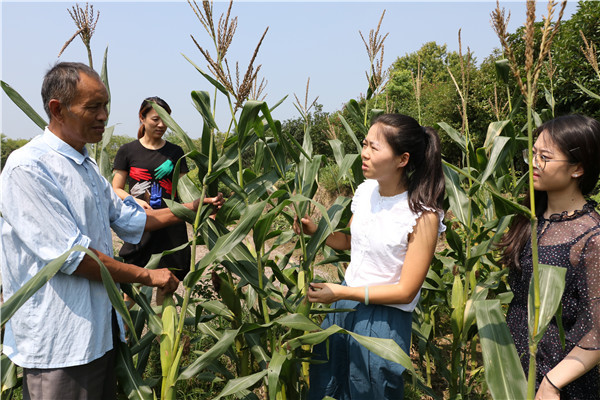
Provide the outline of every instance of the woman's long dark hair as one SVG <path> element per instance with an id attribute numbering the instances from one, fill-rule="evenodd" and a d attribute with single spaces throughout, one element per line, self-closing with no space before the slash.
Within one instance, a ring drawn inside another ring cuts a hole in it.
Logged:
<path id="1" fill-rule="evenodd" d="M 383 126 L 382 132 L 396 155 L 400 155 L 406 152 L 410 155 L 403 174 L 408 193 L 409 207 L 414 212 L 422 212 L 428 210 L 442 211 L 445 188 L 445 183 L 441 161 L 440 138 L 433 128 L 421 126 L 414 118 L 400 114 L 383 114 L 373 120 L 372 125 L 379 124 Z"/>
<path id="2" fill-rule="evenodd" d="M 139 118 L 141 119 L 145 118 L 149 111 L 153 109 L 153 108 L 150 102 L 155 102 L 163 108 L 171 115 L 171 109 L 169 105 L 162 99 L 156 96 L 152 97 L 149 97 L 143 100 L 140 109 L 139 114 Z M 145 133 L 145 127 L 143 123 L 141 123 L 137 135 L 138 139 L 142 138 Z"/>
<path id="3" fill-rule="evenodd" d="M 546 122 L 536 129 L 535 134 L 538 135 L 545 131 L 552 142 L 569 158 L 569 162 L 573 164 L 581 164 L 583 168 L 583 175 L 578 178 L 578 186 L 584 196 L 590 194 L 595 187 L 600 173 L 600 122 L 587 116 L 573 114 L 559 117 Z M 499 248 L 504 248 L 502 260 L 503 264 L 512 268 L 520 268 L 519 257 L 531 234 L 530 219 L 520 214 L 515 217 L 509 230 L 503 237 L 499 244 Z M 534 191 L 536 206 L 535 214 L 539 219 L 546 210 L 548 202 L 547 192 L 542 191 Z M 522 204 L 529 206 L 530 202 L 530 197 L 528 193 L 523 200 Z"/>

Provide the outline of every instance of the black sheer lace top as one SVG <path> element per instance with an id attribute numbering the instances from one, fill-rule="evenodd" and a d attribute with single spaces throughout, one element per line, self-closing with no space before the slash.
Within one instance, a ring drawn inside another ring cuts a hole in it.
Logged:
<path id="1" fill-rule="evenodd" d="M 590 201 L 582 209 L 570 215 L 566 213 L 554 214 L 546 218 L 540 218 L 538 224 L 538 250 L 540 263 L 566 268 L 566 284 L 562 299 L 562 320 L 567 342 L 585 349 L 592 350 L 600 349 L 600 216 L 595 209 L 597 203 Z M 512 269 L 509 274 L 509 283 L 514 294 L 510 307 L 527 307 L 529 284 L 532 274 L 532 261 L 531 246 L 529 242 L 521 254 L 521 269 Z"/>

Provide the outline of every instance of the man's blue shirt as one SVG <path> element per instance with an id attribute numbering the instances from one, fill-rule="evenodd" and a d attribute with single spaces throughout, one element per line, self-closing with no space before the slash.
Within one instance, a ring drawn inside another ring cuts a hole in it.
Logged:
<path id="1" fill-rule="evenodd" d="M 24 284 L 48 263 L 76 245 L 93 248 L 109 256 L 113 255 L 111 228 L 124 240 L 131 243 L 139 243 L 146 221 L 146 214 L 130 195 L 122 202 L 106 179 L 102 177 L 95 162 L 84 148 L 83 155 L 46 129 L 45 133 L 11 154 L 0 176 L 0 217 L 1 239 L 0 262 L 4 300 L 8 299 Z M 6 324 L 3 351 L 17 365 L 28 368 L 58 368 L 86 364 L 102 356 L 113 347 L 111 327 L 111 304 L 102 283 L 73 275 L 85 253 L 73 251 L 56 275 L 25 303 Z M 122 320 L 117 318 L 122 332 Z"/>

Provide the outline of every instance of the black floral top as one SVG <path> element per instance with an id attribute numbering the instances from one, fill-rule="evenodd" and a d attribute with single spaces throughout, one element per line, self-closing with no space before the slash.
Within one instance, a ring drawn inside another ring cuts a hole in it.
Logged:
<path id="1" fill-rule="evenodd" d="M 560 362 L 576 345 L 587 350 L 600 350 L 600 216 L 595 210 L 596 203 L 590 201 L 580 210 L 571 215 L 564 213 L 551 215 L 548 219 L 540 218 L 538 224 L 538 251 L 540 263 L 566 268 L 565 289 L 561 300 L 562 310 L 562 323 L 565 335 L 565 349 L 561 344 L 557 322 L 554 317 L 538 346 L 537 361 L 537 387 L 541 382 L 544 375 Z M 525 372 L 527 373 L 529 361 L 527 305 L 529 286 L 532 275 L 532 257 L 531 244 L 529 241 L 520 256 L 521 269 L 511 268 L 508 280 L 514 295 L 507 314 L 507 322 L 512 335 Z M 561 394 L 561 399 L 600 399 L 599 390 L 600 378 L 597 367 L 564 388 Z"/>

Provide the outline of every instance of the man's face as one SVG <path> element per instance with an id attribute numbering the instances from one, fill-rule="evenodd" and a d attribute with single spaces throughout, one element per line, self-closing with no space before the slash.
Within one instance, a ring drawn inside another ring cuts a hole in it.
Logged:
<path id="1" fill-rule="evenodd" d="M 63 108 L 63 118 L 62 133 L 66 142 L 79 151 L 82 151 L 83 147 L 86 143 L 96 143 L 101 140 L 105 127 L 105 123 L 108 117 L 107 110 L 108 99 L 109 99 L 108 93 L 103 83 L 95 78 L 91 77 L 84 73 L 80 73 L 80 79 L 78 83 L 76 95 L 69 106 Z"/>

